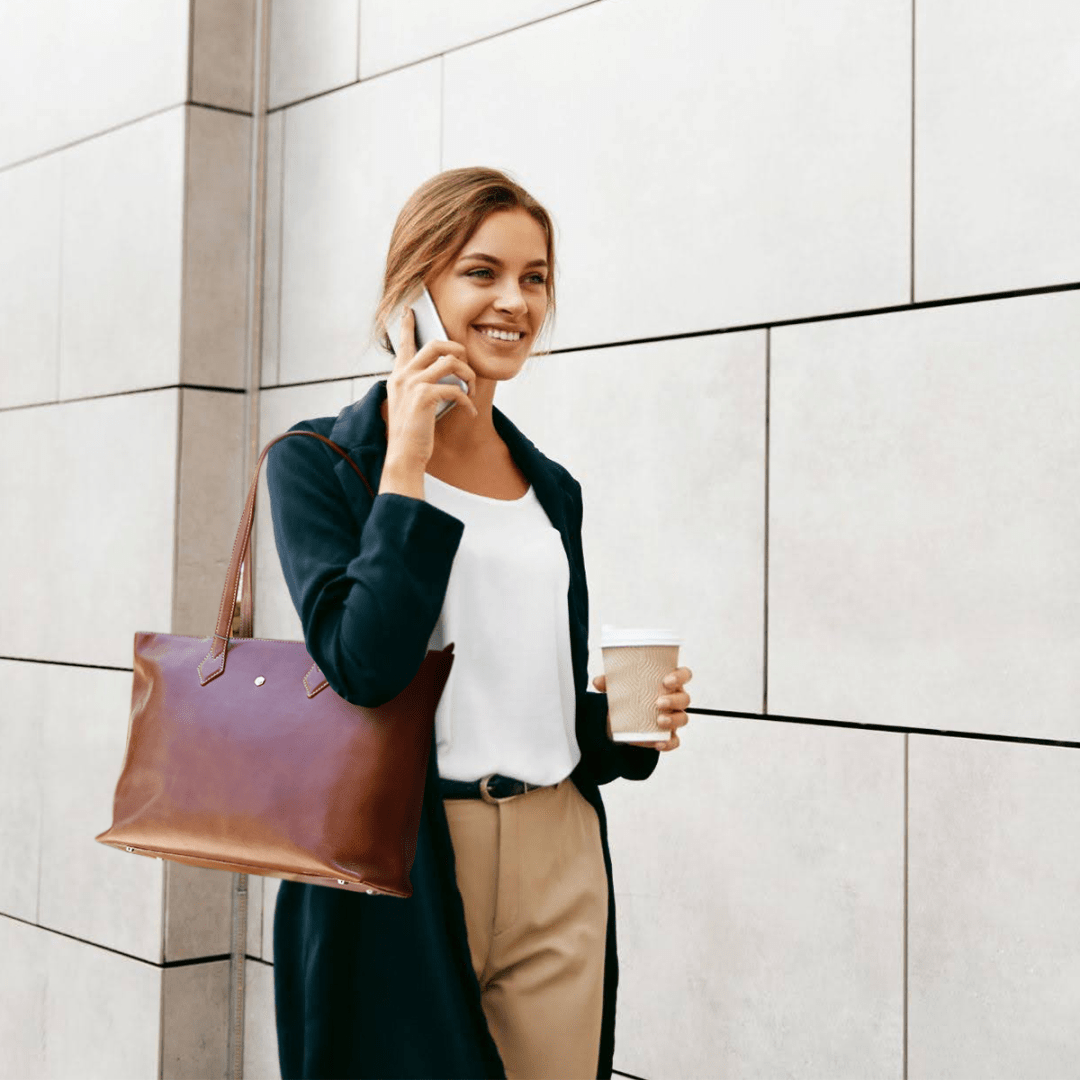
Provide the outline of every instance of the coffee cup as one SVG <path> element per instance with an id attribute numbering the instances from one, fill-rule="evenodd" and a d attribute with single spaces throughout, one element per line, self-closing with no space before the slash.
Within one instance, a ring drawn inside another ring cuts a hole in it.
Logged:
<path id="1" fill-rule="evenodd" d="M 657 721 L 660 714 L 656 701 L 664 692 L 663 679 L 676 669 L 682 638 L 670 629 L 656 628 L 623 629 L 605 625 L 602 629 L 601 640 L 608 705 L 608 735 L 615 742 L 648 742 L 667 741 L 670 730 L 660 727 Z"/>

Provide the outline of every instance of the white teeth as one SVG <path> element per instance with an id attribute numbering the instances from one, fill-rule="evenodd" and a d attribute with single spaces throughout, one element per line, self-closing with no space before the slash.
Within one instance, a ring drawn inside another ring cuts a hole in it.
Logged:
<path id="1" fill-rule="evenodd" d="M 479 332 L 487 336 L 501 340 L 510 341 L 517 341 L 523 336 L 523 332 L 508 332 L 484 328 L 477 328 Z"/>

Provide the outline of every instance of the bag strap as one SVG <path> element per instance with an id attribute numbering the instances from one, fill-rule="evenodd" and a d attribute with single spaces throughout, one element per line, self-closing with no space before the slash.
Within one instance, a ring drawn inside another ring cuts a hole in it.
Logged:
<path id="1" fill-rule="evenodd" d="M 256 464 L 234 542 L 226 576 L 210 650 L 198 667 L 200 682 L 205 685 L 224 671 L 231 630 L 242 570 L 243 590 L 241 601 L 241 623 L 236 637 L 251 637 L 253 633 L 253 606 L 249 552 L 258 482 L 262 465 L 270 448 L 283 439 L 292 436 L 306 436 L 314 438 L 327 445 L 344 459 L 356 473 L 374 500 L 375 494 L 363 473 L 343 448 L 328 438 L 314 432 L 300 430 L 286 432 L 269 441 L 263 449 Z"/>

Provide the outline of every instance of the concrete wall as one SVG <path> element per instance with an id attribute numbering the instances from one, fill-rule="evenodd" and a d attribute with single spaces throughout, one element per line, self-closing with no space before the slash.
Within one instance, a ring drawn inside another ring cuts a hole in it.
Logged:
<path id="1" fill-rule="evenodd" d="M 498 392 L 497 406 L 583 482 L 594 645 L 589 672 L 600 673 L 599 623 L 671 623 L 685 630 L 694 706 L 731 715 L 696 715 L 648 783 L 607 786 L 622 968 L 614 1066 L 635 1076 L 1059 1077 L 1076 1071 L 1080 956 L 1070 905 L 1080 887 L 1077 699 L 1080 376 L 1080 228 L 1071 179 L 1080 169 L 1076 8 L 1059 0 L 972 5 L 952 0 L 519 3 L 370 0 L 274 0 L 270 13 L 259 440 L 356 399 L 388 368 L 384 354 L 362 350 L 394 215 L 417 184 L 441 169 L 483 163 L 509 170 L 555 214 L 560 274 L 555 349 Z M 86 841 L 104 826 L 125 732 L 132 630 L 170 626 L 206 633 L 239 501 L 243 368 L 252 66 L 250 4 L 111 2 L 113 20 L 87 20 L 75 3 L 0 15 L 0 89 L 18 103 L 0 126 L 0 480 L 3 590 L 0 928 L 3 944 L 0 1075 L 190 1075 L 223 1048 L 229 879 L 125 857 Z M 251 878 L 245 1075 L 276 1076 L 270 932 L 276 883 Z M 277 568 L 262 501 L 256 633 L 296 637 L 299 627 Z M 209 461 L 223 453 L 231 465 L 211 489 Z M 219 1040 L 199 1050 L 187 1033 L 197 1028 Z"/>
<path id="2" fill-rule="evenodd" d="M 192 95 L 190 80 L 207 46 L 187 0 L 116 0 L 92 4 L 5 4 L 0 12 L 0 578 L 0 860 L 0 1075 L 7 1077 L 202 1077 L 225 1075 L 232 876 L 125 855 L 92 841 L 112 820 L 112 791 L 123 757 L 130 700 L 133 632 L 142 628 L 205 634 L 214 615 L 240 496 L 249 218 L 250 116 L 223 110 L 216 94 Z"/>

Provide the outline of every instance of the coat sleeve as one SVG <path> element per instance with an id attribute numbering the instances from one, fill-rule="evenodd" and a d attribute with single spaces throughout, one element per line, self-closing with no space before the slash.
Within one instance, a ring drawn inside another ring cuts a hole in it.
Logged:
<path id="1" fill-rule="evenodd" d="M 394 698 L 409 684 L 422 663 L 445 596 L 454 557 L 464 531 L 464 523 L 427 502 L 395 493 L 379 493 L 361 514 L 349 505 L 334 468 L 338 455 L 316 440 L 295 438 L 276 444 L 267 457 L 267 477 L 275 541 L 287 588 L 301 620 L 306 648 L 336 693 L 354 704 L 374 708 Z M 309 422 L 296 425 L 292 430 L 313 430 Z"/>
<path id="2" fill-rule="evenodd" d="M 608 705 L 606 694 L 586 690 L 577 700 L 577 731 L 579 744 L 585 764 L 599 786 L 618 778 L 637 780 L 647 779 L 655 769 L 661 751 L 654 748 L 614 742 L 607 736 L 607 721 Z M 584 578 L 585 570 L 582 542 L 583 502 L 580 484 L 572 478 L 571 512 L 569 522 L 573 551 Z M 587 634 L 589 622 L 588 607 L 588 586 L 583 590 L 584 602 L 583 618 Z"/>

